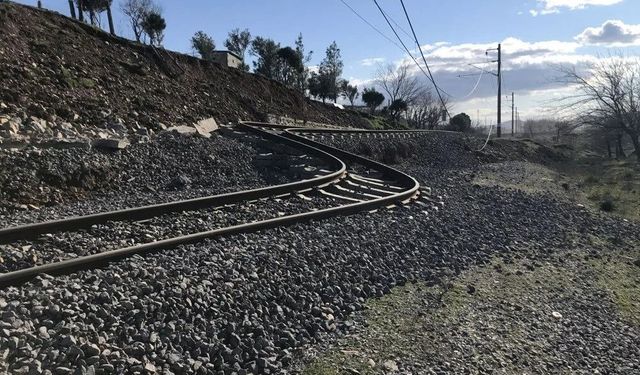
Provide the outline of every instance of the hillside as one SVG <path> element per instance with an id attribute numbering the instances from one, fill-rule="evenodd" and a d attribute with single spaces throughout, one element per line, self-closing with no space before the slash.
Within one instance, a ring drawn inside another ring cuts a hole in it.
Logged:
<path id="1" fill-rule="evenodd" d="M 213 117 L 220 123 L 241 120 L 266 120 L 268 115 L 302 118 L 301 99 L 297 94 L 278 83 L 259 76 L 230 69 L 186 55 L 160 50 L 119 38 L 56 13 L 11 3 L 0 3 L 0 116 L 4 116 L 4 124 L 0 135 L 19 139 L 55 137 L 97 136 L 107 129 L 133 133 L 148 134 L 144 128 L 156 131 L 168 126 L 193 123 L 204 118 Z M 307 100 L 306 113 L 309 121 L 359 127 L 366 126 L 368 122 L 357 113 L 339 110 L 331 106 Z M 7 119 L 21 119 L 10 126 Z"/>

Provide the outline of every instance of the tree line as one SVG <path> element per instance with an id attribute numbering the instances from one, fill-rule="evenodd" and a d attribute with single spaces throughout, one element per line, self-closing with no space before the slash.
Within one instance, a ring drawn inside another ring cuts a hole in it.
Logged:
<path id="1" fill-rule="evenodd" d="M 442 105 L 435 100 L 430 90 L 410 70 L 410 65 L 404 64 L 397 67 L 390 65 L 379 67 L 373 85 L 362 90 L 342 77 L 344 65 L 340 49 L 335 41 L 326 48 L 324 58 L 317 67 L 309 66 L 314 51 L 306 52 L 301 33 L 291 45 L 284 45 L 270 38 L 261 36 L 253 36 L 249 30 L 236 28 L 229 32 L 223 43 L 224 47 L 238 56 L 242 61 L 240 69 L 249 73 L 253 67 L 253 72 L 279 82 L 308 96 L 326 103 L 327 99 L 337 103 L 339 97 L 348 101 L 352 107 L 356 106 L 356 102 L 360 98 L 371 114 L 383 115 L 397 124 L 402 118 L 410 127 L 432 129 L 440 123 L 443 110 Z M 166 21 L 162 15 L 162 9 L 152 0 L 120 0 L 120 9 L 127 18 L 136 41 L 157 46 L 162 46 Z M 72 17 L 99 27 L 101 26 L 101 14 L 106 13 L 110 30 L 114 34 L 111 12 L 113 0 L 68 0 Z M 201 30 L 196 32 L 191 38 L 190 42 L 193 51 L 205 60 L 213 60 L 216 43 L 212 36 Z M 247 63 L 247 54 L 253 57 L 252 68 Z M 386 99 L 388 105 L 382 106 Z"/>
<path id="2" fill-rule="evenodd" d="M 605 146 L 610 157 L 615 152 L 616 157 L 626 157 L 624 150 L 624 144 L 628 142 L 632 145 L 636 159 L 640 162 L 640 59 L 636 58 L 631 59 L 621 55 L 604 58 L 581 71 L 574 67 L 561 69 L 563 76 L 562 82 L 572 86 L 576 89 L 574 94 L 566 96 L 562 101 L 563 108 L 575 114 L 570 122 L 576 127 L 582 127 L 599 143 Z"/>
<path id="3" fill-rule="evenodd" d="M 137 42 L 146 43 L 157 46 L 161 46 L 164 36 L 164 31 L 166 28 L 166 21 L 162 15 L 162 9 L 152 0 L 123 0 L 120 4 L 120 8 L 123 13 L 128 19 L 135 38 Z M 111 9 L 113 4 L 113 0 L 68 0 L 70 11 L 72 18 L 77 19 L 82 22 L 87 22 L 94 26 L 101 27 L 101 15 L 106 12 L 110 34 L 115 35 L 113 20 Z"/>

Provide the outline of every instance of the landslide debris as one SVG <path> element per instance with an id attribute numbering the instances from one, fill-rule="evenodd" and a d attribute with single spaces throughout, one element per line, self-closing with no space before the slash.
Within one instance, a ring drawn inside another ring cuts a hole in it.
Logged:
<path id="1" fill-rule="evenodd" d="M 301 119 L 303 106 L 309 121 L 349 126 L 364 127 L 368 123 L 359 114 L 312 101 L 302 105 L 300 95 L 279 83 L 254 74 L 246 73 L 189 56 L 143 45 L 110 35 L 92 27 L 56 13 L 16 4 L 2 2 L 0 6 L 0 88 L 0 140 L 24 142 L 34 139 L 99 138 L 138 134 L 147 135 L 175 125 L 192 125 L 200 120 L 213 117 L 220 123 L 241 120 L 267 120 L 269 116 L 284 116 Z"/>

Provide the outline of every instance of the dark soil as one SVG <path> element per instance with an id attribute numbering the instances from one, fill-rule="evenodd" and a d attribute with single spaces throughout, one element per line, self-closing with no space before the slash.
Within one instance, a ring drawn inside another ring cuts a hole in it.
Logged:
<path id="1" fill-rule="evenodd" d="M 100 128 L 121 119 L 130 131 L 142 127 L 156 130 L 159 125 L 190 124 L 204 118 L 213 117 L 220 123 L 241 120 L 265 120 L 268 114 L 302 119 L 300 95 L 273 80 L 225 67 L 189 56 L 163 50 L 155 51 L 150 47 L 112 36 L 100 30 L 53 12 L 2 2 L 0 6 L 0 104 L 0 113 L 24 118 L 34 116 L 53 122 L 69 122 L 76 129 L 87 126 Z M 367 122 L 358 113 L 341 110 L 318 102 L 306 101 L 306 119 L 316 122 L 359 127 L 367 126 Z"/>

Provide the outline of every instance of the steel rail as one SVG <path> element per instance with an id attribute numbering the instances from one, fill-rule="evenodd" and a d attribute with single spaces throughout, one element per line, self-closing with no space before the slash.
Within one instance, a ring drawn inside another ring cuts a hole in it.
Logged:
<path id="1" fill-rule="evenodd" d="M 346 165 L 336 157 L 313 147 L 278 135 L 265 132 L 261 135 L 274 141 L 303 150 L 316 156 L 329 163 L 336 170 L 332 173 L 321 176 L 279 185 L 237 192 L 164 203 L 73 217 L 57 220 L 0 229 L 0 244 L 8 243 L 12 241 L 35 239 L 42 234 L 86 228 L 111 221 L 134 221 L 146 219 L 169 213 L 188 211 L 264 198 L 276 195 L 291 193 L 302 190 L 333 182 L 343 177 L 346 172 Z"/>
<path id="2" fill-rule="evenodd" d="M 376 170 L 392 178 L 405 186 L 406 190 L 387 196 L 360 202 L 254 222 L 210 230 L 139 245 L 107 251 L 78 258 L 70 259 L 10 272 L 0 275 L 0 287 L 13 285 L 30 280 L 40 274 L 46 274 L 55 275 L 73 272 L 102 265 L 114 260 L 121 259 L 136 254 L 142 254 L 175 247 L 175 246 L 193 243 L 218 236 L 252 232 L 289 225 L 341 215 L 349 215 L 368 210 L 374 209 L 409 200 L 419 194 L 420 185 L 414 178 L 396 169 L 363 157 L 301 137 L 285 130 L 282 136 L 267 132 L 259 129 L 260 123 L 241 122 L 240 126 L 255 133 L 261 133 L 266 137 L 279 140 L 288 139 L 292 144 L 319 151 L 329 154 L 340 161 L 341 165 L 346 168 L 344 162 L 338 159 L 335 155 Z"/>

